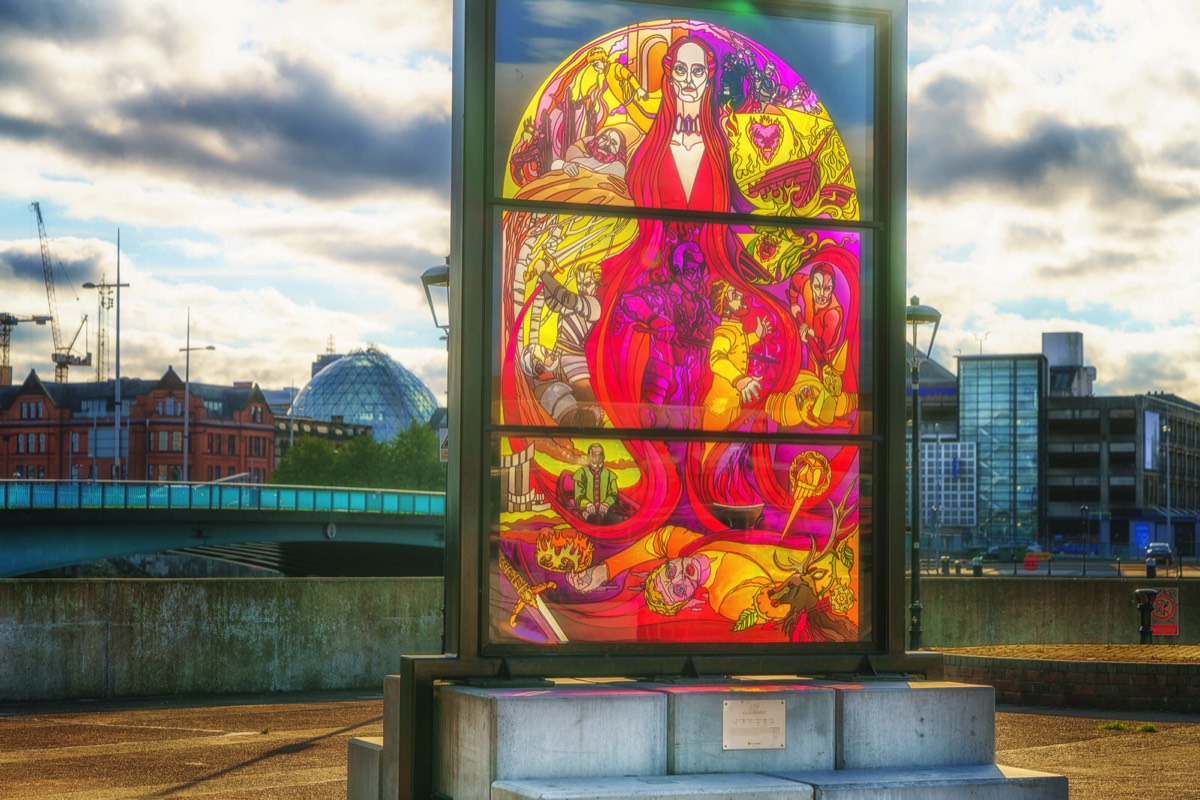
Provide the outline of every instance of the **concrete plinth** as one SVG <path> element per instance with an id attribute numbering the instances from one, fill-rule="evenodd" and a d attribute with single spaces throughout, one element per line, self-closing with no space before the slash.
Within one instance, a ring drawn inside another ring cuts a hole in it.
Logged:
<path id="1" fill-rule="evenodd" d="M 836 769 L 845 770 L 860 769 L 938 767 L 993 764 L 995 759 L 994 715 L 996 710 L 993 687 L 931 681 L 896 681 L 858 684 L 816 682 L 836 690 L 838 708 Z"/>
<path id="2" fill-rule="evenodd" d="M 835 693 L 833 689 L 789 684 L 735 684 L 698 686 L 658 686 L 653 689 L 668 696 L 667 772 L 674 775 L 697 773 L 742 773 L 790 770 L 833 769 L 835 753 Z M 779 741 L 783 746 L 773 749 L 726 749 L 723 745 L 724 720 L 730 713 L 730 705 L 757 702 L 783 704 L 782 729 Z"/>
<path id="3" fill-rule="evenodd" d="M 492 782 L 499 780 L 665 775 L 667 698 L 664 694 L 633 689 L 602 687 L 559 687 L 551 689 L 503 690 L 444 685 L 436 690 L 435 706 L 438 755 L 434 772 L 435 789 L 453 798 L 487 798 Z"/>
<path id="4" fill-rule="evenodd" d="M 552 688 L 487 688 L 441 684 L 434 688 L 434 789 L 440 796 L 460 800 L 718 800 L 854 800 L 884 797 L 896 800 L 947 800 L 970 797 L 986 800 L 1066 800 L 1066 778 L 995 766 L 994 691 L 991 687 L 928 681 L 877 681 L 858 683 L 816 680 L 762 681 L 681 685 L 641 683 L 596 684 L 562 683 Z M 385 684 L 385 749 L 379 761 L 383 798 L 396 797 L 395 754 L 389 754 L 386 735 L 399 698 L 394 685 Z M 365 749 L 350 754 L 367 772 Z"/>
<path id="5" fill-rule="evenodd" d="M 383 748 L 383 737 L 352 737 L 348 743 L 347 800 L 380 800 L 380 776 L 381 752 Z"/>
<path id="6" fill-rule="evenodd" d="M 814 800 L 813 787 L 786 779 L 754 774 L 714 774 L 632 778 L 611 778 L 588 781 L 573 780 L 499 781 L 492 786 L 491 800 L 751 800 Z"/>

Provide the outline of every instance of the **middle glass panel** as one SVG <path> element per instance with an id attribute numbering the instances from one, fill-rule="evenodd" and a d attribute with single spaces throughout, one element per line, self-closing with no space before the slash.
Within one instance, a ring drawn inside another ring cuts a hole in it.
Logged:
<path id="1" fill-rule="evenodd" d="M 511 211 L 501 213 L 493 295 L 497 301 L 493 423 L 507 427 L 657 429 L 715 432 L 870 434 L 870 364 L 864 365 L 862 343 L 871 308 L 869 260 L 860 231 L 651 219 L 571 213 Z"/>

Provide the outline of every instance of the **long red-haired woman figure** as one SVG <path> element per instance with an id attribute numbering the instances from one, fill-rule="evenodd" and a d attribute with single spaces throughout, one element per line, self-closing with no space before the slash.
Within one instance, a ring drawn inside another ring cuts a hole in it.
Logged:
<path id="1" fill-rule="evenodd" d="M 719 125 L 713 95 L 717 59 L 710 46 L 697 37 L 683 37 L 673 43 L 663 59 L 664 77 L 661 85 L 662 101 L 658 112 L 629 169 L 628 183 L 635 206 L 719 212 L 730 209 L 727 143 Z"/>

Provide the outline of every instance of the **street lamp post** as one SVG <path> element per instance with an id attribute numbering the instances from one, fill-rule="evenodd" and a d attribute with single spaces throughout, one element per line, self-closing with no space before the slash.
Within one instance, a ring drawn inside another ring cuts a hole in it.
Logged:
<path id="1" fill-rule="evenodd" d="M 184 483 L 189 483 L 190 449 L 190 356 L 192 351 L 209 350 L 216 350 L 213 345 L 191 347 L 190 342 L 190 306 L 187 310 L 187 317 L 185 343 L 185 347 L 180 348 L 180 352 L 185 352 L 185 389 L 184 412 L 183 451 L 183 462 L 182 479 Z"/>
<path id="2" fill-rule="evenodd" d="M 1090 508 L 1086 504 L 1080 506 L 1080 511 L 1083 527 L 1083 563 L 1082 574 L 1086 577 L 1087 571 L 1087 558 L 1090 547 Z"/>
<path id="3" fill-rule="evenodd" d="M 1168 544 L 1174 549 L 1174 540 L 1172 526 L 1171 470 L 1170 438 L 1171 428 L 1169 421 L 1164 421 L 1161 427 L 1164 437 L 1164 456 L 1166 464 L 1166 523 Z M 1175 552 L 1175 561 L 1179 560 L 1179 553 Z"/>
<path id="4" fill-rule="evenodd" d="M 120 346 L 120 288 L 129 288 L 129 284 L 120 282 L 120 233 L 118 229 L 117 250 L 116 281 L 112 283 L 103 282 L 98 283 L 90 282 L 83 283 L 83 288 L 88 289 L 106 290 L 115 288 L 115 312 L 114 395 L 115 399 L 114 418 L 114 476 L 116 480 L 121 480 L 121 443 L 120 439 L 121 399 Z"/>
<path id="5" fill-rule="evenodd" d="M 913 296 L 906 310 L 906 324 L 912 327 L 912 349 L 910 363 L 912 394 L 911 491 L 911 605 L 910 650 L 920 650 L 922 630 L 921 623 L 922 608 L 920 597 L 920 468 L 919 454 L 920 428 L 919 377 L 921 360 L 929 360 L 941 316 L 940 312 L 929 306 L 921 305 L 917 296 Z M 928 324 L 933 324 L 926 352 L 923 356 L 918 348 L 918 328 Z"/>

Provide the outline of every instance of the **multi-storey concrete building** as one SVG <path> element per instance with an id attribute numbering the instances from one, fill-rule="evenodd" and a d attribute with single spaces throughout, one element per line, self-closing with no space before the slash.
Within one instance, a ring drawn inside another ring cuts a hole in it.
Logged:
<path id="1" fill-rule="evenodd" d="M 1169 394 L 1153 393 L 1110 397 L 1055 397 L 1048 400 L 1047 529 L 1054 542 L 1084 542 L 1102 553 L 1111 550 L 1136 556 L 1151 541 L 1165 541 L 1174 545 L 1181 556 L 1197 555 L 1197 519 L 1200 514 L 1200 406 Z"/>

